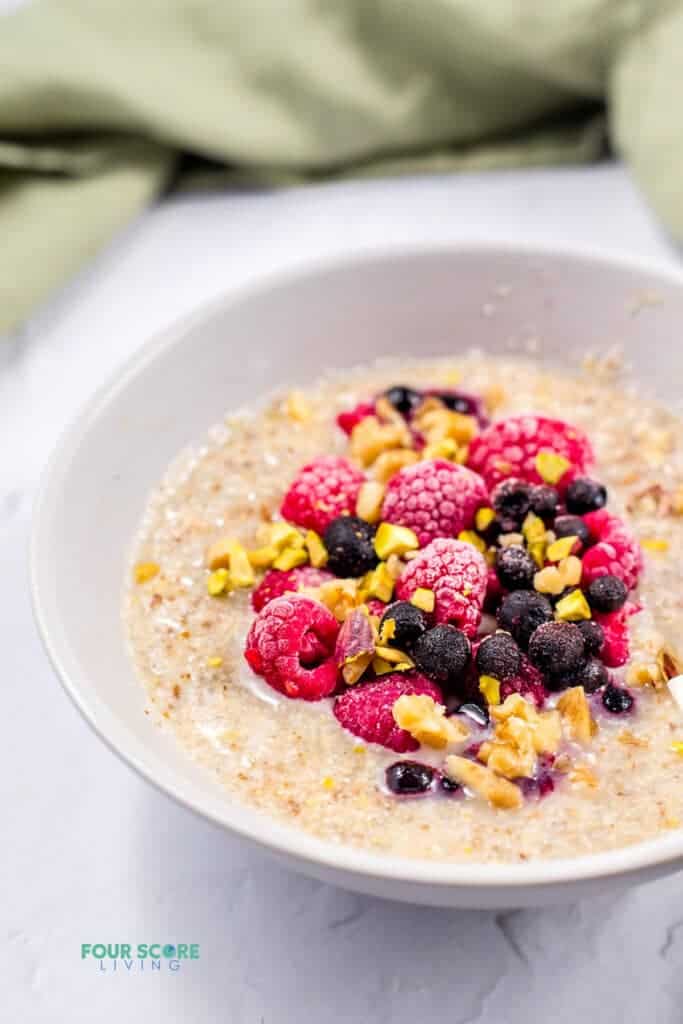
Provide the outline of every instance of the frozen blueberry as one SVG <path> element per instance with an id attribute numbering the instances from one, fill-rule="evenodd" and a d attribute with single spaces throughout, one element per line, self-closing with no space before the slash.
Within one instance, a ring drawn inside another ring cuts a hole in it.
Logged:
<path id="1" fill-rule="evenodd" d="M 477 704 L 470 702 L 466 702 L 458 708 L 458 714 L 463 714 L 480 727 L 485 728 L 489 723 L 489 718 L 488 711 L 483 707 Z"/>
<path id="2" fill-rule="evenodd" d="M 381 640 L 388 646 L 394 647 L 409 652 L 414 644 L 427 628 L 427 617 L 423 611 L 408 601 L 398 601 L 388 606 L 380 621 L 380 636 L 391 621 L 393 625 L 393 634 Z M 390 626 L 385 632 L 391 632 Z"/>
<path id="3" fill-rule="evenodd" d="M 324 541 L 328 554 L 328 568 L 338 577 L 359 577 L 372 569 L 378 564 L 378 558 L 374 547 L 375 527 L 363 520 L 354 516 L 340 516 L 332 521 L 327 527 L 324 533 Z"/>
<path id="4" fill-rule="evenodd" d="M 532 512 L 547 522 L 554 520 L 559 502 L 559 493 L 554 487 L 547 485 L 536 485 L 531 488 L 530 497 L 530 507 Z"/>
<path id="5" fill-rule="evenodd" d="M 584 639 L 585 651 L 587 655 L 595 655 L 599 654 L 604 644 L 604 632 L 601 626 L 596 622 L 590 619 L 578 622 L 577 625 Z"/>
<path id="6" fill-rule="evenodd" d="M 605 487 L 598 482 L 586 477 L 576 477 L 567 487 L 565 499 L 567 510 L 570 514 L 582 515 L 603 507 L 607 501 L 607 492 Z"/>
<path id="7" fill-rule="evenodd" d="M 511 545 L 499 549 L 496 556 L 496 572 L 502 586 L 508 590 L 516 590 L 520 589 L 527 590 L 532 588 L 535 574 L 538 567 L 525 548 L 518 545 Z"/>
<path id="8" fill-rule="evenodd" d="M 588 602 L 593 609 L 600 612 L 611 612 L 619 610 L 624 604 L 628 595 L 628 589 L 622 580 L 612 575 L 606 575 L 593 579 L 585 591 Z"/>
<path id="9" fill-rule="evenodd" d="M 552 606 L 547 598 L 537 592 L 529 590 L 516 590 L 505 596 L 497 612 L 497 621 L 500 628 L 510 633 L 522 649 L 526 651 L 531 636 L 536 629 L 545 622 L 550 622 L 553 618 Z"/>
<path id="10" fill-rule="evenodd" d="M 459 783 L 451 779 L 445 774 L 440 774 L 439 779 L 439 787 L 444 793 L 451 795 L 460 791 L 461 787 Z"/>
<path id="11" fill-rule="evenodd" d="M 422 394 L 416 390 L 403 386 L 394 386 L 385 391 L 385 396 L 394 408 L 404 416 L 408 416 L 419 404 L 422 399 Z"/>
<path id="12" fill-rule="evenodd" d="M 521 662 L 521 653 L 517 644 L 511 635 L 501 630 L 484 638 L 477 649 L 476 664 L 478 674 L 493 677 L 501 681 L 515 677 L 519 673 Z"/>
<path id="13" fill-rule="evenodd" d="M 585 654 L 585 646 L 583 637 L 578 627 L 571 622 L 546 622 L 536 629 L 530 639 L 528 653 L 530 661 L 543 673 L 550 676 L 563 677 L 575 672 L 583 662 Z"/>
<path id="14" fill-rule="evenodd" d="M 584 547 L 588 547 L 591 541 L 591 535 L 588 526 L 579 516 L 567 515 L 557 516 L 553 525 L 553 531 L 558 539 L 570 536 L 577 536 Z"/>
<path id="15" fill-rule="evenodd" d="M 598 658 L 588 658 L 578 676 L 578 681 L 583 687 L 586 693 L 592 693 L 596 691 L 607 684 L 609 680 L 609 674 L 603 663 Z"/>
<path id="16" fill-rule="evenodd" d="M 531 486 L 525 481 L 511 477 L 501 482 L 494 490 L 492 494 L 492 504 L 502 528 L 506 532 L 516 531 L 520 528 L 531 506 Z"/>
<path id="17" fill-rule="evenodd" d="M 434 778 L 434 769 L 418 762 L 407 760 L 403 760 L 390 765 L 386 770 L 386 783 L 389 790 L 396 795 L 415 795 L 423 793 L 431 788 Z"/>
<path id="18" fill-rule="evenodd" d="M 602 696 L 602 703 L 606 710 L 614 714 L 622 714 L 630 711 L 634 704 L 634 698 L 628 690 L 616 686 L 610 683 L 606 687 Z"/>
<path id="19" fill-rule="evenodd" d="M 427 631 L 420 636 L 414 646 L 412 653 L 416 665 L 420 671 L 430 678 L 444 685 L 447 690 L 456 688 L 462 680 L 471 657 L 471 648 L 469 640 L 460 630 L 450 625 L 439 625 Z"/>

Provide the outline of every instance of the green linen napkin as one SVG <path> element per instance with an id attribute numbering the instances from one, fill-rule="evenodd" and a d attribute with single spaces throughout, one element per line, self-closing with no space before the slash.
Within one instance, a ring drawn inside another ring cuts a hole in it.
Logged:
<path id="1" fill-rule="evenodd" d="M 0 0 L 0 332 L 18 325 L 44 297 L 83 264 L 118 230 L 167 187 L 224 183 L 284 184 L 341 175 L 489 168 L 597 160 L 608 143 L 628 161 L 654 207 L 674 236 L 683 239 L 683 1 L 631 0 L 147 0 Z"/>

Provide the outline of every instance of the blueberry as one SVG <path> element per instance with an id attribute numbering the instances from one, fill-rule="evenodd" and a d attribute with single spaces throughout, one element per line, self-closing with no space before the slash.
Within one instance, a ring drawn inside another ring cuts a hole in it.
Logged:
<path id="1" fill-rule="evenodd" d="M 553 520 L 556 514 L 559 503 L 559 493 L 555 488 L 548 485 L 536 485 L 531 488 L 530 497 L 530 507 L 532 512 L 547 522 Z"/>
<path id="2" fill-rule="evenodd" d="M 535 591 L 527 590 L 516 590 L 505 596 L 497 612 L 497 621 L 500 628 L 510 633 L 522 649 L 526 650 L 532 633 L 542 624 L 553 620 L 553 612 L 552 607 L 548 599 Z"/>
<path id="3" fill-rule="evenodd" d="M 498 550 L 496 557 L 496 572 L 499 580 L 503 587 L 509 590 L 516 590 L 520 589 L 527 590 L 532 588 L 535 575 L 538 567 L 525 548 L 518 545 L 509 545 Z"/>
<path id="4" fill-rule="evenodd" d="M 628 690 L 620 688 L 610 683 L 606 687 L 602 696 L 602 703 L 606 710 L 614 714 L 622 714 L 630 711 L 634 704 L 634 698 Z"/>
<path id="5" fill-rule="evenodd" d="M 414 761 L 405 760 L 396 762 L 386 769 L 386 783 L 389 790 L 396 795 L 416 795 L 426 792 L 432 785 L 435 773 L 431 767 Z"/>
<path id="6" fill-rule="evenodd" d="M 468 415 L 472 415 L 476 414 L 476 403 L 470 398 L 456 391 L 448 391 L 446 392 L 439 392 L 437 396 L 440 400 L 449 410 Z"/>
<path id="7" fill-rule="evenodd" d="M 328 569 L 340 577 L 359 577 L 372 569 L 378 564 L 378 558 L 374 547 L 375 527 L 363 520 L 353 516 L 340 516 L 332 521 L 327 527 L 324 533 L 324 541 L 328 554 Z"/>
<path id="8" fill-rule="evenodd" d="M 403 386 L 394 386 L 385 391 L 385 396 L 392 406 L 404 416 L 408 416 L 419 404 L 422 399 L 422 394 L 416 390 Z"/>
<path id="9" fill-rule="evenodd" d="M 451 779 L 446 774 L 440 774 L 439 779 L 439 787 L 445 794 L 451 795 L 460 791 L 461 787 L 459 783 Z"/>
<path id="10" fill-rule="evenodd" d="M 460 630 L 450 625 L 440 625 L 429 630 L 421 635 L 413 648 L 412 655 L 418 669 L 430 678 L 445 685 L 447 689 L 454 690 L 462 680 L 471 657 L 471 648 L 469 640 Z"/>
<path id="11" fill-rule="evenodd" d="M 392 635 L 382 639 L 382 643 L 406 651 L 410 651 L 413 645 L 426 630 L 428 625 L 425 613 L 419 608 L 407 601 L 398 601 L 388 606 L 380 621 L 380 636 L 384 628 L 392 621 L 394 625 Z"/>
<path id="12" fill-rule="evenodd" d="M 536 629 L 530 639 L 528 653 L 530 661 L 541 671 L 548 676 L 563 677 L 576 671 L 583 662 L 585 654 L 585 643 L 580 629 L 573 623 L 559 621 L 544 623 Z"/>
<path id="13" fill-rule="evenodd" d="M 601 626 L 596 622 L 591 620 L 578 621 L 577 625 L 584 639 L 585 651 L 587 655 L 598 655 L 604 644 L 604 632 Z"/>
<path id="14" fill-rule="evenodd" d="M 510 634 L 500 631 L 483 639 L 477 650 L 476 659 L 476 665 L 479 675 L 491 676 L 501 681 L 515 677 L 519 673 L 521 662 L 521 651 Z"/>
<path id="15" fill-rule="evenodd" d="M 588 658 L 579 675 L 577 680 L 587 693 L 592 693 L 604 686 L 609 682 L 609 674 L 603 663 L 598 658 Z"/>
<path id="16" fill-rule="evenodd" d="M 578 516 L 567 515 L 557 516 L 553 525 L 553 531 L 558 539 L 570 536 L 577 536 L 584 547 L 588 547 L 591 542 L 591 535 L 587 524 Z"/>
<path id="17" fill-rule="evenodd" d="M 605 487 L 598 482 L 586 477 L 577 477 L 567 487 L 565 499 L 567 509 L 570 514 L 582 515 L 603 507 L 607 501 L 607 492 Z"/>
<path id="18" fill-rule="evenodd" d="M 459 706 L 457 713 L 463 714 L 480 727 L 485 728 L 489 723 L 489 718 L 488 711 L 480 705 L 471 702 L 467 702 Z"/>
<path id="19" fill-rule="evenodd" d="M 624 604 L 628 595 L 628 589 L 621 579 L 612 575 L 607 575 L 595 578 L 586 589 L 586 595 L 588 602 L 592 608 L 600 612 L 611 612 L 619 610 Z"/>
<path id="20" fill-rule="evenodd" d="M 520 528 L 531 507 L 531 486 L 524 481 L 514 478 L 508 478 L 500 483 L 494 490 L 492 496 L 492 504 L 502 528 L 506 532 L 514 531 Z"/>

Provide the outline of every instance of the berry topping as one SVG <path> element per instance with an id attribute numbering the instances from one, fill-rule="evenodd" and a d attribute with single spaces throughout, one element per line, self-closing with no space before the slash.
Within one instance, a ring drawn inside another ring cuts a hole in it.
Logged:
<path id="1" fill-rule="evenodd" d="M 437 703 L 442 703 L 442 695 L 438 686 L 416 673 L 391 673 L 377 681 L 358 684 L 334 700 L 334 714 L 342 726 L 365 741 L 379 744 L 400 753 L 417 749 L 419 744 L 408 732 L 397 725 L 392 713 L 393 706 L 402 695 L 428 695 Z"/>
<path id="2" fill-rule="evenodd" d="M 576 623 L 583 637 L 584 641 L 585 651 L 587 655 L 597 655 L 601 652 L 605 639 L 603 628 L 597 622 L 592 619 L 586 619 Z"/>
<path id="3" fill-rule="evenodd" d="M 467 415 L 477 418 L 480 428 L 488 425 L 489 419 L 484 409 L 482 399 L 477 395 L 457 390 L 450 389 L 442 391 L 427 392 L 425 397 L 432 395 L 440 400 L 448 410 Z"/>
<path id="4" fill-rule="evenodd" d="M 628 595 L 628 591 L 626 585 L 619 577 L 611 575 L 595 577 L 586 589 L 586 595 L 591 608 L 600 612 L 614 612 L 623 607 Z"/>
<path id="5" fill-rule="evenodd" d="M 530 508 L 533 513 L 541 518 L 546 522 L 552 521 L 555 517 L 560 500 L 559 494 L 556 488 L 545 484 L 532 486 L 530 493 Z"/>
<path id="6" fill-rule="evenodd" d="M 613 668 L 622 666 L 628 661 L 630 652 L 628 624 L 627 622 L 629 606 L 627 603 L 619 612 L 603 613 L 595 612 L 593 618 L 603 629 L 604 641 L 600 654 L 602 660 L 607 667 Z"/>
<path id="7" fill-rule="evenodd" d="M 576 536 L 585 548 L 591 543 L 591 534 L 589 529 L 583 519 L 577 516 L 563 515 L 557 517 L 553 524 L 553 530 L 557 539 Z"/>
<path id="8" fill-rule="evenodd" d="M 308 566 L 304 566 L 286 572 L 274 569 L 267 571 L 260 583 L 252 593 L 251 598 L 252 606 L 256 612 L 260 612 L 270 601 L 286 593 L 294 593 L 303 588 L 316 588 L 333 578 L 332 574 L 326 571 Z"/>
<path id="9" fill-rule="evenodd" d="M 440 772 L 439 777 L 439 787 L 445 794 L 450 796 L 461 791 L 461 787 L 459 783 Z"/>
<path id="10" fill-rule="evenodd" d="M 413 648 L 413 657 L 418 669 L 430 678 L 444 685 L 448 692 L 454 692 L 462 681 L 471 656 L 471 645 L 464 633 L 450 625 L 439 625 L 422 634 Z"/>
<path id="11" fill-rule="evenodd" d="M 517 676 L 521 666 L 521 652 L 511 635 L 502 631 L 498 631 L 483 639 L 478 647 L 476 655 L 476 666 L 478 674 L 495 678 L 502 681 Z"/>
<path id="12" fill-rule="evenodd" d="M 556 484 L 561 495 L 568 480 L 577 473 L 583 473 L 592 466 L 594 459 L 592 447 L 588 439 L 582 431 L 560 420 L 534 415 L 518 415 L 497 421 L 472 440 L 469 450 L 468 465 L 483 476 L 490 489 L 506 477 L 515 476 L 534 484 L 546 483 L 539 473 L 536 462 L 537 455 L 542 452 L 551 452 L 563 457 L 569 462 L 569 469 Z"/>
<path id="13" fill-rule="evenodd" d="M 409 600 L 418 588 L 434 592 L 434 617 L 437 624 L 449 623 L 458 626 L 469 637 L 475 636 L 481 619 L 481 611 L 486 591 L 488 573 L 486 564 L 480 552 L 470 544 L 458 540 L 441 538 L 433 541 L 413 558 L 403 571 L 396 584 L 396 596 L 402 600 Z"/>
<path id="14" fill-rule="evenodd" d="M 301 468 L 286 494 L 281 506 L 281 514 L 287 521 L 322 534 L 329 523 L 339 516 L 352 513 L 355 509 L 358 493 L 364 480 L 364 474 L 343 457 L 329 455 L 316 458 Z"/>
<path id="15" fill-rule="evenodd" d="M 619 517 L 612 514 L 605 509 L 600 509 L 585 515 L 585 522 L 595 543 L 583 556 L 583 583 L 586 587 L 595 579 L 602 576 L 613 575 L 621 579 L 629 590 L 634 589 L 643 566 L 643 559 L 641 550 L 637 540 Z"/>
<path id="16" fill-rule="evenodd" d="M 578 626 L 569 622 L 548 622 L 539 626 L 530 638 L 528 652 L 530 661 L 541 671 L 548 676 L 560 677 L 574 673 L 583 663 L 585 652 L 584 639 Z"/>
<path id="17" fill-rule="evenodd" d="M 386 785 L 391 792 L 397 795 L 415 795 L 424 793 L 431 788 L 435 775 L 434 769 L 429 766 L 414 761 L 404 760 L 390 765 L 386 770 Z"/>
<path id="18" fill-rule="evenodd" d="M 496 572 L 502 586 L 508 590 L 528 590 L 533 588 L 534 576 L 539 568 L 525 548 L 515 545 L 510 545 L 499 550 L 496 557 Z"/>
<path id="19" fill-rule="evenodd" d="M 337 425 L 348 435 L 350 436 L 355 426 L 368 416 L 374 415 L 375 411 L 374 406 L 369 403 L 361 403 L 352 409 L 341 412 L 337 417 Z"/>
<path id="20" fill-rule="evenodd" d="M 488 496 L 483 482 L 479 476 L 462 466 L 440 459 L 425 461 L 403 468 L 390 479 L 382 509 L 383 520 L 413 529 L 422 547 L 437 537 L 452 537 L 473 526 L 476 511 L 481 506 L 487 504 Z"/>
<path id="21" fill-rule="evenodd" d="M 539 626 L 553 619 L 553 609 L 548 599 L 541 594 L 528 590 L 517 590 L 505 596 L 498 610 L 497 617 L 498 624 L 501 629 L 510 633 L 522 649 L 526 650 L 532 634 Z"/>
<path id="22" fill-rule="evenodd" d="M 393 386 L 384 393 L 386 398 L 394 408 L 404 416 L 409 416 L 414 409 L 419 405 L 422 399 L 422 395 L 419 391 L 403 386 Z"/>
<path id="23" fill-rule="evenodd" d="M 359 577 L 374 568 L 379 561 L 374 547 L 375 527 L 363 520 L 354 516 L 346 515 L 335 519 L 326 527 L 323 539 L 328 555 L 328 567 L 338 577 Z"/>
<path id="24" fill-rule="evenodd" d="M 602 703 L 606 710 L 614 714 L 621 714 L 629 712 L 632 708 L 635 702 L 634 698 L 628 690 L 616 686 L 610 683 L 606 687 L 602 696 Z"/>
<path id="25" fill-rule="evenodd" d="M 511 477 L 504 480 L 495 487 L 491 496 L 491 503 L 497 514 L 498 521 L 503 531 L 508 532 L 518 530 L 522 524 L 531 507 L 531 487 L 526 481 Z"/>
<path id="26" fill-rule="evenodd" d="M 502 703 L 511 693 L 517 692 L 529 700 L 533 700 L 537 707 L 542 707 L 547 696 L 547 691 L 542 674 L 533 666 L 526 656 L 522 655 L 520 669 L 518 675 L 501 683 L 500 690 L 500 698 Z"/>
<path id="27" fill-rule="evenodd" d="M 247 638 L 245 657 L 253 671 L 263 677 L 270 686 L 290 697 L 315 701 L 328 695 L 334 690 L 339 678 L 334 651 L 339 625 L 327 607 L 307 597 L 294 595 L 277 597 L 268 603 L 253 622 Z"/>
<path id="28" fill-rule="evenodd" d="M 583 515 L 601 508 L 606 504 L 607 498 L 606 488 L 598 482 L 586 477 L 576 477 L 566 488 L 565 501 L 568 513 L 576 515 Z"/>
<path id="29" fill-rule="evenodd" d="M 410 651 L 415 643 L 428 627 L 427 618 L 424 612 L 413 603 L 405 601 L 398 601 L 390 605 L 384 612 L 381 619 L 379 629 L 380 643 L 406 651 Z"/>
<path id="30" fill-rule="evenodd" d="M 459 706 L 457 713 L 464 715 L 474 723 L 482 728 L 488 727 L 489 719 L 488 711 L 483 707 L 477 704 L 470 702 L 466 702 Z"/>
<path id="31" fill-rule="evenodd" d="M 588 658 L 586 662 L 577 675 L 577 680 L 587 693 L 592 693 L 596 691 L 607 684 L 609 680 L 609 674 L 602 661 L 596 658 Z"/>

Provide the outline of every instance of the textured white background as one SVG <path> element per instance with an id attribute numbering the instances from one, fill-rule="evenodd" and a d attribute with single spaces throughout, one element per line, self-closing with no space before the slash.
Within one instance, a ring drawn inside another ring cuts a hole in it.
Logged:
<path id="1" fill-rule="evenodd" d="M 444 1019 L 448 1024 L 546 1022 L 681 1022 L 683 994 L 683 898 L 679 876 L 615 897 L 558 909 L 504 913 L 442 912 L 372 901 L 291 875 L 169 802 L 133 775 L 93 737 L 58 687 L 38 643 L 30 612 L 25 563 L 32 494 L 56 435 L 100 382 L 153 332 L 205 300 L 271 270 L 331 252 L 407 240 L 505 239 L 597 248 L 664 265 L 676 259 L 624 171 L 604 167 L 590 170 L 551 171 L 345 184 L 267 194 L 248 193 L 168 201 L 121 236 L 103 257 L 21 333 L 0 346 L 0 637 L 2 649 L 0 740 L 0 797 L 4 818 L 0 841 L 0 1021 L 10 1024 L 146 1021 L 265 1024 L 350 1021 L 399 1024 Z M 105 974 L 79 959 L 80 942 L 199 942 L 202 958 L 174 973 Z"/>

